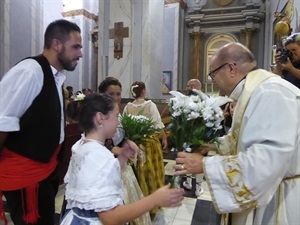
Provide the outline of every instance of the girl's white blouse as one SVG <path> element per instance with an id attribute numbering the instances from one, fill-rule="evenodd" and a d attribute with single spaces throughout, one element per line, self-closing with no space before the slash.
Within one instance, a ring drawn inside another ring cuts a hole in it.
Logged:
<path id="1" fill-rule="evenodd" d="M 97 142 L 88 142 L 83 144 L 84 137 L 82 139 L 76 142 L 72 147 L 72 154 L 68 170 L 64 180 L 66 184 L 66 190 L 65 195 L 67 202 L 67 209 L 75 207 L 87 210 L 93 210 L 96 212 L 106 211 L 115 207 L 123 204 L 123 187 L 121 179 L 121 170 L 119 162 L 107 148 Z"/>

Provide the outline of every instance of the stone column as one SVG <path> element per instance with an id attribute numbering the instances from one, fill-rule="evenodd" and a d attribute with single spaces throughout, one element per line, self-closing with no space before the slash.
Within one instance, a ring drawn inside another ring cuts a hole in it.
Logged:
<path id="1" fill-rule="evenodd" d="M 99 1 L 99 8 L 97 26 L 96 32 L 97 32 L 97 64 L 97 85 L 99 85 L 103 79 L 104 80 L 108 75 L 108 71 L 109 49 L 109 26 L 110 6 L 110 2 L 109 0 L 105 0 L 103 1 Z"/>
<path id="2" fill-rule="evenodd" d="M 1 44 L 0 47 L 0 80 L 1 80 L 5 73 L 9 70 L 11 65 L 10 62 L 10 45 L 11 47 L 10 38 L 10 2 L 7 0 L 5 0 L 0 2 L 0 33 L 2 34 L 0 37 Z"/>
<path id="3" fill-rule="evenodd" d="M 243 43 L 248 49 L 252 51 L 253 49 L 252 44 L 253 38 L 253 34 L 254 30 L 253 29 L 245 28 L 246 29 L 242 29 L 241 31 L 243 39 Z"/>
<path id="4" fill-rule="evenodd" d="M 25 0 L 19 1 L 1 0 L 0 3 L 0 63 L 0 80 L 7 71 L 18 62 L 22 59 L 31 55 L 35 55 L 40 54 L 43 47 L 43 37 L 44 29 L 42 21 L 44 20 L 43 11 L 43 3 L 40 1 Z"/>
<path id="5" fill-rule="evenodd" d="M 191 40 L 192 44 L 191 45 L 193 49 L 192 50 L 192 54 L 191 67 L 189 75 L 189 79 L 194 79 L 192 78 L 198 79 L 202 82 L 201 71 L 203 67 L 203 60 L 201 60 L 201 55 L 203 55 L 202 43 L 203 41 L 203 36 L 199 29 L 198 31 L 194 31 L 190 33 L 189 33 Z"/>

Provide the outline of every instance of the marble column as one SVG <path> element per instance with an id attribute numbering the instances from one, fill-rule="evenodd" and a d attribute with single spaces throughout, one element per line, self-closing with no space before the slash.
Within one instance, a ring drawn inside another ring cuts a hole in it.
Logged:
<path id="1" fill-rule="evenodd" d="M 0 39 L 1 43 L 0 48 L 0 80 L 1 80 L 4 73 L 8 71 L 10 67 L 10 50 L 9 52 L 10 46 L 10 25 L 9 27 L 10 21 L 10 5 L 8 0 L 5 0 L 0 2 L 0 16 L 1 20 L 0 25 L 0 34 L 1 32 Z"/>
<path id="2" fill-rule="evenodd" d="M 129 31 L 129 37 L 123 38 L 123 57 L 118 59 L 114 57 L 114 39 L 108 39 L 108 50 L 105 56 L 107 61 L 108 71 L 108 76 L 112 76 L 117 78 L 122 84 L 122 97 L 125 98 L 131 97 L 130 92 L 130 86 L 132 82 L 132 63 L 133 65 L 132 56 L 132 48 L 133 46 L 132 41 L 133 33 L 135 28 L 132 21 L 132 2 L 128 0 L 121 1 L 110 1 L 109 12 L 109 29 L 113 29 L 115 23 L 122 22 L 124 27 L 128 27 Z M 141 80 L 140 78 L 137 80 Z"/>
<path id="3" fill-rule="evenodd" d="M 106 0 L 102 1 L 99 1 L 99 9 L 98 16 L 97 29 L 95 30 L 97 33 L 97 42 L 96 46 L 97 54 L 97 85 L 99 85 L 103 79 L 104 80 L 108 75 L 108 71 L 109 49 L 109 27 L 110 5 L 110 0 Z"/>
<path id="4" fill-rule="evenodd" d="M 193 79 L 194 78 L 196 79 L 203 80 L 201 76 L 201 68 L 203 68 L 203 60 L 201 60 L 201 54 L 203 55 L 202 43 L 203 41 L 203 35 L 199 30 L 198 32 L 194 32 L 190 33 L 190 35 L 192 42 L 192 57 L 191 64 L 192 62 L 191 69 L 189 75 L 189 79 Z"/>
<path id="5" fill-rule="evenodd" d="M 43 4 L 39 1 L 28 0 L 16 1 L 5 0 L 0 2 L 0 42 L 0 78 L 13 66 L 18 62 L 24 58 L 29 56 L 34 55 L 40 54 L 43 46 L 42 40 L 43 34 L 43 29 L 41 21 L 43 21 Z"/>
<path id="6" fill-rule="evenodd" d="M 243 43 L 248 49 L 252 51 L 253 49 L 252 45 L 253 37 L 254 30 L 253 29 L 245 28 L 247 29 L 242 29 L 241 31 L 243 39 Z"/>
<path id="7" fill-rule="evenodd" d="M 97 59 L 95 58 L 95 54 L 93 50 L 93 44 L 91 40 L 91 32 L 96 24 L 97 19 L 96 10 L 96 6 L 98 9 L 98 4 L 93 5 L 88 2 L 82 0 L 78 1 L 77 0 L 75 5 L 74 2 L 70 0 L 64 2 L 64 6 L 62 14 L 63 18 L 75 23 L 81 28 L 82 44 L 82 50 L 83 57 L 80 59 L 76 68 L 74 71 L 66 71 L 66 86 L 72 86 L 76 91 L 85 88 L 89 88 L 96 92 L 98 86 L 97 83 L 96 69 Z"/>
<path id="8" fill-rule="evenodd" d="M 126 98 L 131 97 L 130 86 L 133 81 L 140 80 L 145 82 L 148 98 L 157 99 L 162 98 L 161 87 L 161 83 L 163 67 L 162 64 L 163 60 L 163 56 L 162 52 L 164 45 L 162 41 L 164 36 L 164 1 L 162 0 L 150 1 L 152 0 L 138 1 L 125 0 L 121 1 L 110 1 L 109 14 L 109 28 L 113 28 L 115 22 L 123 22 L 125 27 L 129 27 L 129 37 L 123 38 L 123 58 L 117 59 L 113 57 L 114 49 L 114 40 L 109 38 L 108 51 L 108 75 L 118 78 L 122 84 L 122 97 Z"/>
<path id="9" fill-rule="evenodd" d="M 148 1 L 143 1 L 143 13 L 142 24 L 143 28 L 142 33 L 142 61 L 141 76 L 142 80 L 146 82 L 146 87 L 148 87 L 147 95 L 153 99 L 158 99 L 162 98 L 161 85 L 162 79 L 163 57 L 162 51 L 164 46 L 163 40 L 164 30 L 164 0 L 158 0 L 154 1 L 150 0 Z"/>

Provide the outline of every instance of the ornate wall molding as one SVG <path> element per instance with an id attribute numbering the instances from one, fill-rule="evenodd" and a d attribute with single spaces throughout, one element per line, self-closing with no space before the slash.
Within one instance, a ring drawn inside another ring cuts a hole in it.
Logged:
<path id="1" fill-rule="evenodd" d="M 179 4 L 181 8 L 182 9 L 186 9 L 187 7 L 186 0 L 164 0 L 164 3 L 165 5 L 170 4 L 179 3 Z"/>
<path id="2" fill-rule="evenodd" d="M 78 10 L 74 10 L 63 12 L 62 11 L 62 16 L 65 17 L 71 17 L 75 16 L 82 15 L 92 20 L 96 21 L 98 20 L 98 16 L 92 13 L 91 13 L 84 9 L 76 9 Z"/>
<path id="3" fill-rule="evenodd" d="M 186 24 L 189 30 L 189 32 L 193 32 L 194 29 L 199 29 L 203 32 L 207 33 L 211 33 L 220 32 L 220 27 L 224 33 L 224 30 L 233 32 L 238 31 L 242 29 L 255 29 L 259 28 L 265 16 L 265 12 L 261 10 L 261 8 L 259 4 L 250 3 L 243 6 L 224 7 L 220 8 L 202 9 L 196 8 L 189 12 L 185 19 Z"/>
<path id="4" fill-rule="evenodd" d="M 247 3 L 247 4 L 235 6 L 227 6 L 207 8 L 195 7 L 190 10 L 185 17 L 185 21 L 190 39 L 189 46 L 190 44 L 190 57 L 189 78 L 198 78 L 205 85 L 210 85 L 210 91 L 214 91 L 214 87 L 207 80 L 206 74 L 209 60 L 206 50 L 206 45 L 211 35 L 220 33 L 229 34 L 234 34 L 239 36 L 241 40 L 239 40 L 252 50 L 254 35 L 259 29 L 261 25 L 264 21 L 265 13 L 262 9 L 261 4 Z"/>

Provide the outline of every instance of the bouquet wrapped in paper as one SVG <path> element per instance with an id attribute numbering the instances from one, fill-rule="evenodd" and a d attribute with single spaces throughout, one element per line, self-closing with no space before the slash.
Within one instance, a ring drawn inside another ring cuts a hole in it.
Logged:
<path id="1" fill-rule="evenodd" d="M 230 101 L 228 98 L 219 96 L 215 98 L 208 96 L 201 91 L 193 90 L 195 95 L 186 96 L 179 92 L 175 91 L 169 91 L 174 97 L 170 99 L 169 108 L 170 106 L 171 120 L 170 130 L 171 132 L 171 139 L 177 151 L 183 151 L 192 152 L 193 150 L 198 148 L 205 143 L 215 142 L 220 133 L 222 127 L 221 123 L 224 118 L 223 116 L 223 112 L 220 106 Z M 172 184 L 175 188 L 178 187 L 180 181 L 177 181 Z M 180 177 L 173 177 L 173 179 L 180 179 Z"/>

